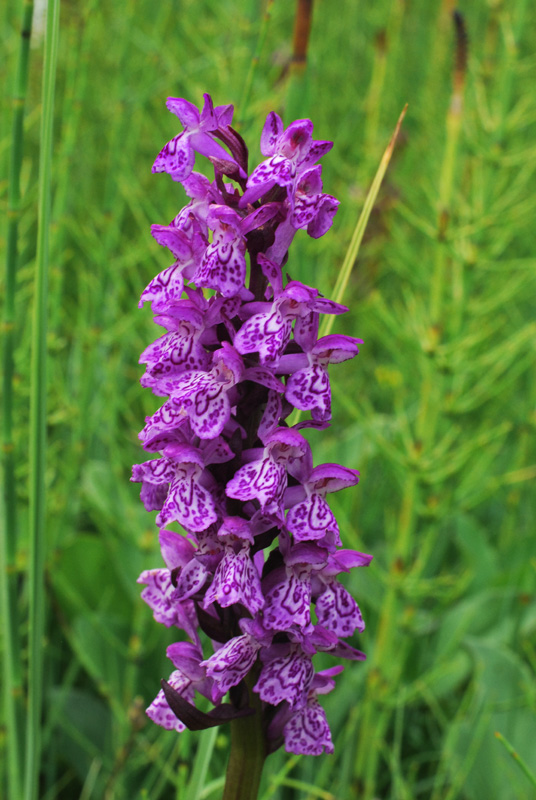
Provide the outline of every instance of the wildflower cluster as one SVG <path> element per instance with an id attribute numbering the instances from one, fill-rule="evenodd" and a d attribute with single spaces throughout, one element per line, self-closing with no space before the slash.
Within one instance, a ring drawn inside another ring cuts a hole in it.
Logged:
<path id="1" fill-rule="evenodd" d="M 332 142 L 312 140 L 312 122 L 298 119 L 285 129 L 277 113 L 269 113 L 261 135 L 262 162 L 248 175 L 248 151 L 242 138 L 231 126 L 233 106 L 214 106 L 208 94 L 201 112 L 185 99 L 168 98 L 167 105 L 185 127 L 157 156 L 152 172 L 166 172 L 183 186 L 190 201 L 168 225 L 152 225 L 155 240 L 171 252 L 174 262 L 147 285 L 139 303 L 151 302 L 156 322 L 167 331 L 144 351 L 139 361 L 147 368 L 140 382 L 165 402 L 147 421 L 140 435 L 144 449 L 156 457 L 133 467 L 133 481 L 142 483 L 141 498 L 148 512 L 155 510 L 164 567 L 143 572 L 138 581 L 146 587 L 141 594 L 159 622 L 182 629 L 190 640 L 173 643 L 166 652 L 175 669 L 146 712 L 153 721 L 167 729 L 201 729 L 252 713 L 250 691 L 256 692 L 268 751 L 284 744 L 288 752 L 310 754 L 333 751 L 330 730 L 317 696 L 331 691 L 341 665 L 315 673 L 312 660 L 317 651 L 352 660 L 363 660 L 365 655 L 342 640 L 365 627 L 357 603 L 337 579 L 340 573 L 370 563 L 371 556 L 342 548 L 338 525 L 325 497 L 358 482 L 358 471 L 335 464 L 314 465 L 310 445 L 301 432 L 304 428 L 326 429 L 332 416 L 328 366 L 355 357 L 360 339 L 342 335 L 318 336 L 320 314 L 341 314 L 348 309 L 320 295 L 316 288 L 282 277 L 290 243 L 299 228 L 318 239 L 330 228 L 339 201 L 322 191 L 320 158 L 332 148 Z M 215 168 L 214 182 L 193 171 L 196 152 L 208 158 Z M 207 697 L 215 707 L 207 714 L 195 708 L 195 691 Z M 285 422 L 294 408 L 310 413 L 310 418 L 291 426 Z M 167 528 L 178 522 L 184 534 Z M 210 640 L 213 652 L 203 651 Z"/>

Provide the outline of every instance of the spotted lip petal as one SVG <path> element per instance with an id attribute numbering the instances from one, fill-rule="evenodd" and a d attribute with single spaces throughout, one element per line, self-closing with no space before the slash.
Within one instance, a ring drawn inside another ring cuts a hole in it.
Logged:
<path id="1" fill-rule="evenodd" d="M 178 264 L 173 264 L 153 278 L 143 292 L 140 298 L 139 307 L 143 307 L 144 302 L 152 302 L 154 312 L 159 308 L 166 308 L 167 305 L 180 300 L 184 289 L 184 277 L 183 275 L 184 267 Z"/>
<path id="2" fill-rule="evenodd" d="M 147 376 L 157 381 L 164 377 L 170 377 L 192 370 L 206 370 L 210 362 L 210 356 L 198 341 L 201 331 L 188 323 L 183 323 L 180 330 L 166 334 L 161 337 L 142 353 L 139 362 L 147 364 L 146 371 Z"/>
<path id="3" fill-rule="evenodd" d="M 286 486 L 286 472 L 284 466 L 277 463 L 268 456 L 260 461 L 245 465 L 238 470 L 226 486 L 226 496 L 244 501 L 251 500 L 258 500 L 263 511 L 278 510 L 281 504 Z"/>
<path id="4" fill-rule="evenodd" d="M 261 646 L 253 637 L 247 634 L 243 634 L 228 641 L 209 658 L 201 663 L 206 669 L 207 675 L 211 677 L 217 685 L 222 696 L 232 687 L 236 685 L 247 675 L 257 658 L 257 654 Z"/>
<path id="5" fill-rule="evenodd" d="M 161 689 L 154 700 L 146 710 L 148 716 L 154 722 L 167 730 L 175 730 L 180 733 L 186 729 L 186 725 L 178 719 L 171 709 L 168 703 L 163 690 Z M 171 675 L 169 679 L 169 684 L 176 693 L 182 696 L 189 687 L 189 683 L 180 671 L 176 670 Z M 187 693 L 193 701 L 193 690 Z"/>
<path id="6" fill-rule="evenodd" d="M 328 532 L 334 532 L 337 541 L 340 541 L 339 527 L 334 516 L 325 499 L 316 493 L 289 510 L 286 519 L 286 527 L 293 534 L 295 541 L 316 540 L 322 539 Z"/>
<path id="7" fill-rule="evenodd" d="M 196 532 L 202 531 L 218 520 L 214 499 L 210 493 L 199 484 L 195 474 L 189 472 L 185 475 L 178 475 L 171 483 L 167 497 L 156 519 L 157 525 L 164 526 L 173 521 L 177 521 L 187 529 Z"/>
<path id="8" fill-rule="evenodd" d="M 146 429 L 153 430 L 158 427 L 161 431 L 175 427 L 178 420 L 187 416 L 194 432 L 203 439 L 213 439 L 219 437 L 229 420 L 231 413 L 231 406 L 228 393 L 242 378 L 244 371 L 243 363 L 239 355 L 229 343 L 224 342 L 222 348 L 213 354 L 213 366 L 211 372 L 196 370 L 188 371 L 176 378 L 169 379 L 165 376 L 154 383 L 153 392 L 169 396 L 168 402 L 147 421 Z"/>
<path id="9" fill-rule="evenodd" d="M 165 457 L 134 466 L 132 480 L 136 482 L 143 481 L 145 485 L 163 487 L 169 482 L 169 489 L 156 520 L 158 526 L 164 527 L 170 522 L 176 520 L 189 530 L 196 531 L 204 530 L 217 520 L 214 500 L 209 492 L 199 484 L 204 465 L 202 456 L 199 450 L 183 443 L 168 444 L 163 451 Z"/>
<path id="10" fill-rule="evenodd" d="M 169 173 L 174 180 L 179 182 L 187 178 L 193 169 L 195 158 L 195 153 L 188 140 L 188 137 L 181 133 L 169 141 L 159 153 L 154 162 L 152 169 L 153 173 L 165 172 Z"/>
<path id="11" fill-rule="evenodd" d="M 242 326 L 236 335 L 233 343 L 237 350 L 243 354 L 259 352 L 261 364 L 268 365 L 276 362 L 290 340 L 292 325 L 292 319 L 283 317 L 278 308 L 274 307 L 271 311 L 255 315 Z"/>
<path id="12" fill-rule="evenodd" d="M 291 708 L 298 706 L 302 703 L 306 696 L 313 679 L 314 671 L 310 657 L 304 654 L 299 645 L 291 644 L 277 644 L 263 650 L 261 656 L 264 664 L 257 682 L 253 688 L 265 702 L 276 705 L 284 701 L 288 702 Z"/>
<path id="13" fill-rule="evenodd" d="M 286 630 L 295 625 L 299 626 L 306 630 L 311 629 L 311 616 L 310 609 L 312 596 L 310 578 L 306 571 L 295 570 L 288 568 L 282 571 L 277 570 L 268 576 L 268 581 L 263 581 L 263 590 L 265 598 L 265 605 L 263 611 L 264 624 L 267 629 L 276 630 Z M 274 584 L 276 575 L 281 579 Z"/>
<path id="14" fill-rule="evenodd" d="M 313 419 L 317 421 L 325 421 L 331 419 L 331 393 L 329 377 L 326 369 L 318 364 L 314 364 L 307 368 L 299 370 L 290 376 L 286 386 L 285 398 L 297 408 L 303 410 L 311 410 Z"/>
<path id="15" fill-rule="evenodd" d="M 170 570 L 161 569 L 143 571 L 136 582 L 147 585 L 141 594 L 142 598 L 152 610 L 156 621 L 168 627 L 175 626 L 184 630 L 192 639 L 197 640 L 197 617 L 193 604 L 189 600 L 182 602 L 178 600 L 175 588 L 172 583 Z"/>
<path id="16" fill-rule="evenodd" d="M 361 632 L 366 628 L 359 608 L 355 600 L 343 586 L 336 581 L 332 581 L 326 587 L 323 593 L 317 598 L 315 609 L 319 624 L 331 631 L 338 637 L 350 637 L 356 629 Z"/>
<path id="17" fill-rule="evenodd" d="M 218 566 L 211 585 L 205 595 L 203 606 L 206 610 L 211 603 L 216 602 L 222 607 L 226 607 L 237 604 L 242 604 L 253 616 L 264 606 L 265 601 L 262 593 L 260 579 L 256 568 L 249 555 L 249 544 L 245 543 L 236 554 L 230 546 Z"/>
<path id="18" fill-rule="evenodd" d="M 224 206 L 213 206 L 207 220 L 209 227 L 213 230 L 214 234 L 212 243 L 208 245 L 201 264 L 197 269 L 193 279 L 198 286 L 216 289 L 225 297 L 232 297 L 237 295 L 244 283 L 246 274 L 246 262 L 245 258 L 246 244 L 241 229 L 242 218 L 234 211 Z"/>
<path id="19" fill-rule="evenodd" d="M 334 750 L 331 734 L 324 710 L 316 698 L 312 698 L 305 706 L 296 710 L 285 726 L 284 731 L 285 750 L 290 753 L 301 755 L 320 755 L 324 752 L 333 754 Z"/>
<path id="20" fill-rule="evenodd" d="M 192 558 L 189 563 L 181 569 L 177 579 L 177 597 L 182 600 L 187 599 L 197 594 L 204 586 L 207 580 L 209 574 L 207 568 L 199 560 Z"/>

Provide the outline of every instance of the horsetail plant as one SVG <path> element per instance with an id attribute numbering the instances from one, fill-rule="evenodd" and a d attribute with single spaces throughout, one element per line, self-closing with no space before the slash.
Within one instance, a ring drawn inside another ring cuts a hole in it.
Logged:
<path id="1" fill-rule="evenodd" d="M 147 420 L 140 437 L 146 451 L 157 456 L 133 468 L 132 481 L 142 483 L 141 498 L 147 511 L 155 510 L 164 567 L 144 571 L 138 579 L 156 620 L 187 635 L 166 649 L 174 669 L 146 713 L 155 723 L 169 730 L 199 730 L 231 722 L 232 740 L 224 800 L 256 798 L 265 756 L 283 745 L 289 753 L 316 755 L 333 751 L 330 729 L 318 697 L 333 690 L 341 665 L 316 672 L 312 661 L 317 652 L 360 662 L 366 655 L 343 640 L 365 627 L 358 605 L 338 580 L 340 573 L 369 564 L 372 556 L 343 548 L 339 529 L 326 495 L 358 483 L 358 470 L 332 463 L 316 465 L 304 430 L 328 428 L 332 416 L 328 366 L 356 357 L 361 340 L 345 334 L 318 335 L 320 315 L 342 315 L 348 308 L 323 297 L 317 289 L 284 276 L 290 244 L 300 228 L 316 239 L 329 230 L 339 202 L 323 190 L 319 159 L 331 150 L 332 142 L 312 140 L 312 121 L 302 118 L 285 127 L 276 112 L 269 113 L 261 135 L 262 162 L 249 174 L 247 146 L 232 126 L 233 106 L 215 106 L 207 93 L 201 111 L 184 99 L 168 98 L 167 108 L 178 116 L 185 129 L 166 144 L 157 157 L 152 172 L 166 172 L 183 185 L 190 201 L 168 225 L 152 225 L 152 236 L 172 253 L 174 262 L 151 280 L 141 295 L 140 306 L 150 301 L 156 322 L 167 331 L 143 352 L 139 361 L 147 368 L 140 382 L 165 401 Z M 208 158 L 214 167 L 214 181 L 193 170 L 196 152 Z M 196 691 L 214 706 L 207 714 L 195 707 Z M 311 413 L 309 419 L 288 425 L 293 409 Z M 175 522 L 182 526 L 181 534 L 169 527 Z"/>

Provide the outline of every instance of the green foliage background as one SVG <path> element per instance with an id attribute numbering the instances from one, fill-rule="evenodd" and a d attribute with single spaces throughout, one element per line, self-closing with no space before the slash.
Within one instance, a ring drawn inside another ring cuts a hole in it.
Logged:
<path id="1" fill-rule="evenodd" d="M 155 624 L 135 582 L 140 571 L 160 564 L 155 528 L 129 479 L 131 464 L 144 459 L 136 434 L 157 403 L 139 384 L 138 354 L 157 335 L 148 308 L 137 310 L 139 293 L 168 258 L 149 235 L 150 223 L 169 221 L 184 204 L 183 190 L 166 176 L 150 174 L 154 155 L 179 129 L 163 103 L 169 94 L 199 102 L 207 90 L 217 103 L 232 103 L 254 165 L 259 160 L 258 140 L 266 113 L 275 108 L 287 123 L 301 115 L 313 118 L 316 137 L 336 141 L 323 170 L 325 190 L 342 200 L 333 228 L 321 241 L 297 236 L 287 270 L 330 296 L 371 180 L 403 105 L 410 106 L 345 297 L 350 313 L 336 321 L 335 330 L 365 339 L 357 360 L 332 368 L 334 415 L 331 429 L 311 435 L 316 463 L 335 461 L 361 469 L 361 485 L 332 499 L 345 544 L 375 554 L 371 566 L 348 577 L 347 585 L 359 600 L 368 627 L 355 643 L 369 654 L 367 664 L 349 664 L 325 704 L 335 740 L 335 755 L 306 759 L 279 752 L 267 761 L 261 792 L 263 800 L 375 798 L 394 800 L 530 800 L 535 789 L 493 735 L 499 730 L 536 770 L 534 479 L 536 475 L 534 349 L 536 167 L 535 14 L 527 0 L 460 2 L 468 34 L 468 62 L 460 114 L 452 104 L 455 41 L 450 2 L 419 0 L 316 0 L 306 76 L 288 72 L 295 7 L 293 3 L 267 2 L 239 0 L 126 0 L 122 3 L 62 3 L 53 162 L 48 352 L 45 699 L 42 799 L 218 798 L 229 744 L 226 730 L 177 736 L 154 727 L 142 713 L 171 669 L 164 653 L 174 634 Z M 16 574 L 21 639 L 27 635 L 27 511 L 30 319 L 33 299 L 43 24 L 35 17 L 23 161 L 15 359 L 15 442 L 18 515 Z M 4 12 L 2 39 L 6 84 L 14 75 L 21 9 L 13 1 Z M 11 124 L 7 101 L 0 121 L 1 195 L 5 212 Z"/>

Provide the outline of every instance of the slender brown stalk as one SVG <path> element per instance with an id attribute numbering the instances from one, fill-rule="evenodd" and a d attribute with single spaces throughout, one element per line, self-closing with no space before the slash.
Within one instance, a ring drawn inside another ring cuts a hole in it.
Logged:
<path id="1" fill-rule="evenodd" d="M 312 20 L 313 4 L 313 0 L 298 0 L 295 20 L 293 40 L 293 47 L 292 64 L 296 66 L 300 65 L 305 66 L 307 59 L 307 54 Z"/>

